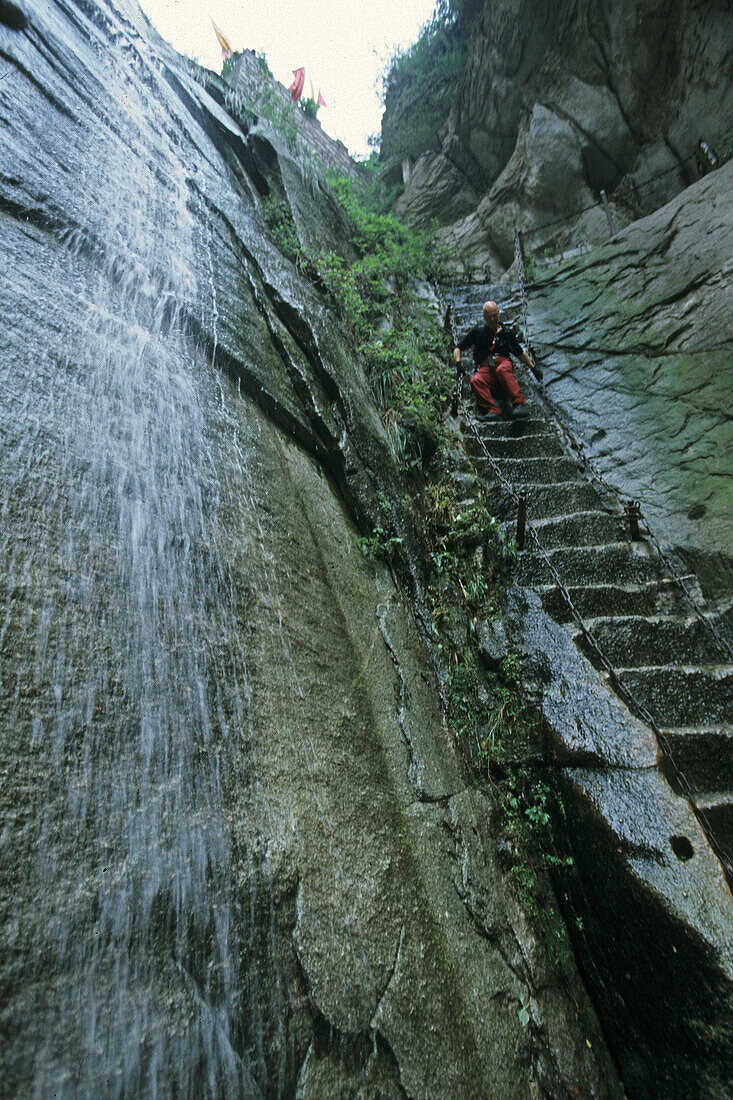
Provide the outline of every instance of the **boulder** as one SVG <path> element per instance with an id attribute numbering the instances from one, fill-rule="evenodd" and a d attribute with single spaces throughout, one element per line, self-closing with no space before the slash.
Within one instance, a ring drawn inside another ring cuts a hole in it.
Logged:
<path id="1" fill-rule="evenodd" d="M 453 221 L 476 206 L 476 194 L 444 153 L 428 152 L 420 157 L 413 167 L 404 191 L 395 205 L 395 213 L 409 223 L 427 224 L 434 218 L 443 223 Z"/>

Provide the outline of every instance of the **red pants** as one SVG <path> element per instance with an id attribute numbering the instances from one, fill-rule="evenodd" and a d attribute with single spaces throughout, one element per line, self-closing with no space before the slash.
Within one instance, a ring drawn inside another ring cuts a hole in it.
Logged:
<path id="1" fill-rule="evenodd" d="M 470 384 L 475 394 L 479 412 L 500 413 L 501 409 L 496 402 L 509 395 L 515 405 L 527 404 L 515 376 L 510 359 L 502 356 L 496 356 L 493 361 L 489 358 L 483 361 L 470 379 Z"/>

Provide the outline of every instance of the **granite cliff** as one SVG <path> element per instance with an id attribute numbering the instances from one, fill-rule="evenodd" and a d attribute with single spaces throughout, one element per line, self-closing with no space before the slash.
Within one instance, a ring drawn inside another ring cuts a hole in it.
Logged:
<path id="1" fill-rule="evenodd" d="M 462 41 L 466 62 L 438 98 L 446 110 L 442 118 L 431 115 L 431 126 L 416 147 L 410 139 L 424 110 L 425 90 L 415 79 L 396 76 L 387 89 L 381 156 L 392 179 L 405 173 L 405 189 L 396 209 L 417 224 L 437 217 L 457 254 L 495 276 L 512 264 L 514 228 L 529 229 L 597 204 L 601 188 L 609 194 L 616 214 L 626 222 L 666 202 L 697 177 L 696 149 L 699 138 L 707 140 L 723 158 L 731 153 L 733 22 L 726 0 L 709 0 L 696 6 L 679 0 L 646 0 L 632 5 L 570 0 L 557 4 L 532 0 L 492 0 L 483 4 L 453 4 L 455 23 L 452 35 Z M 601 208 L 586 215 L 581 234 L 592 238 L 605 225 Z"/>
<path id="2" fill-rule="evenodd" d="M 2 780 L 0 1096 L 8 1097 L 484 1096 L 524 1097 L 535 1091 L 619 1096 L 619 1081 L 577 974 L 561 982 L 545 946 L 528 927 L 494 850 L 491 797 L 476 788 L 444 720 L 438 686 L 419 620 L 384 562 L 365 557 L 359 540 L 380 521 L 380 499 L 400 501 L 399 474 L 352 342 L 325 296 L 274 246 L 263 212 L 270 190 L 289 203 L 302 233 L 339 245 L 336 209 L 326 190 L 264 118 L 225 111 L 226 87 L 162 43 L 133 3 L 63 1 L 22 12 L 13 4 L 0 5 L 0 50 L 10 73 L 0 84 L 0 224 L 4 273 L 1 538 Z M 405 509 L 395 513 L 406 547 L 413 537 Z"/>
<path id="3" fill-rule="evenodd" d="M 505 620 L 453 618 L 457 644 L 476 633 L 484 664 L 519 667 L 507 637 L 535 663 L 529 746 L 510 746 L 555 781 L 546 741 L 563 739 L 568 842 L 577 853 L 567 921 L 580 936 L 578 968 L 563 924 L 548 920 L 554 891 L 523 859 L 492 782 L 479 782 L 445 715 L 447 670 L 432 639 L 424 588 L 427 568 L 413 498 L 369 389 L 357 344 L 322 285 L 279 248 L 267 219 L 268 202 L 286 207 L 302 243 L 353 256 L 341 212 L 317 165 L 323 137 L 305 150 L 213 74 L 174 54 L 129 0 L 65 0 L 33 10 L 0 0 L 0 51 L 9 71 L 0 83 L 0 226 L 6 295 L 0 339 L 5 399 L 0 410 L 0 704 L 2 748 L 0 771 L 0 1095 L 4 1097 L 407 1097 L 647 1096 L 658 1076 L 665 1089 L 720 1096 L 731 1085 L 731 897 L 723 871 L 684 799 L 669 788 L 650 733 L 626 713 L 532 596 L 516 590 Z M 482 490 L 453 422 L 445 464 L 468 514 Z M 389 506 L 404 572 L 362 550 L 382 521 Z M 547 332 L 558 323 L 546 297 Z M 478 555 L 465 525 L 459 539 Z"/>

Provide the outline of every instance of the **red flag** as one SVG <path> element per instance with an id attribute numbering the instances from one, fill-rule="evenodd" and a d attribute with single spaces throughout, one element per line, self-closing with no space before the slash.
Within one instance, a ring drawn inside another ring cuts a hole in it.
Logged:
<path id="1" fill-rule="evenodd" d="M 319 91 L 317 101 L 317 107 L 327 107 L 327 105 L 321 94 L 320 89 Z"/>
<path id="2" fill-rule="evenodd" d="M 291 93 L 293 100 L 297 102 L 302 96 L 305 80 L 305 68 L 297 68 L 299 69 L 293 70 L 294 80 L 288 90 Z"/>

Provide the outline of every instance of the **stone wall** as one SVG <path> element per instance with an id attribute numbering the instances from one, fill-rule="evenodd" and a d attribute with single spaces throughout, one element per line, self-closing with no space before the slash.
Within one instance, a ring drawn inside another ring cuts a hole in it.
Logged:
<path id="1" fill-rule="evenodd" d="M 238 54 L 231 72 L 226 76 L 226 81 L 236 93 L 240 94 L 245 105 L 250 105 L 256 114 L 260 111 L 263 103 L 268 102 L 270 112 L 276 111 L 296 127 L 298 141 L 307 149 L 328 169 L 340 175 L 355 179 L 361 178 L 361 171 L 344 144 L 329 137 L 323 130 L 319 119 L 310 117 L 297 107 L 287 89 L 273 78 L 252 50 L 245 50 Z"/>

